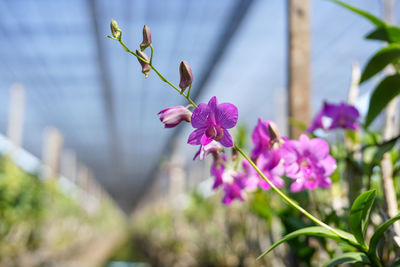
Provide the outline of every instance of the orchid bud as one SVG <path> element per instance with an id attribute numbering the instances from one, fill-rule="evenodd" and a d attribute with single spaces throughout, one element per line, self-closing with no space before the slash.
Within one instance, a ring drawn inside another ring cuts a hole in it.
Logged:
<path id="1" fill-rule="evenodd" d="M 182 61 L 179 68 L 180 76 L 180 81 L 179 86 L 182 90 L 182 92 L 189 86 L 191 85 L 193 80 L 193 76 L 192 71 L 189 65 L 186 61 Z"/>
<path id="2" fill-rule="evenodd" d="M 144 25 L 143 30 L 143 40 L 141 44 L 140 45 L 141 51 L 144 51 L 152 42 L 150 28 L 146 25 Z"/>
<path id="3" fill-rule="evenodd" d="M 121 36 L 122 32 L 119 27 L 117 23 L 114 19 L 112 19 L 110 24 L 111 30 L 113 37 L 119 40 L 121 39 Z"/>
<path id="4" fill-rule="evenodd" d="M 160 114 L 160 121 L 165 124 L 165 128 L 172 128 L 178 125 L 180 122 L 185 121 L 190 122 L 191 120 L 192 112 L 187 108 L 183 106 L 175 106 L 177 107 L 172 107 L 161 110 L 158 114 L 159 116 Z"/>
<path id="5" fill-rule="evenodd" d="M 147 63 L 142 61 L 142 60 L 138 58 L 138 60 L 142 67 L 142 72 L 145 76 L 147 78 L 151 69 L 151 66 Z M 136 54 L 147 61 L 148 62 L 149 62 L 149 58 L 148 57 L 144 52 L 137 50 L 136 49 Z"/>
<path id="6" fill-rule="evenodd" d="M 281 139 L 279 133 L 278 129 L 275 123 L 271 121 L 271 122 L 268 123 L 268 130 L 270 137 L 270 141 L 271 145 L 278 143 L 279 144 Z"/>

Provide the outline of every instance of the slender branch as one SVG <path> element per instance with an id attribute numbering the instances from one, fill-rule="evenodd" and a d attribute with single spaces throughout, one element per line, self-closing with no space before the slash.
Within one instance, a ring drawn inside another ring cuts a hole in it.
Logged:
<path id="1" fill-rule="evenodd" d="M 190 84 L 189 87 L 187 94 L 188 98 L 190 95 L 192 84 Z"/>
<path id="2" fill-rule="evenodd" d="M 353 242 L 349 240 L 333 228 L 323 222 L 308 212 L 300 206 L 287 196 L 269 180 L 257 166 L 243 151 L 243 150 L 235 145 L 234 148 L 235 149 L 248 161 L 257 172 L 270 186 L 272 190 L 273 190 L 291 206 L 296 209 L 300 211 L 302 213 L 312 221 L 318 225 L 323 227 L 330 231 L 339 237 L 352 243 L 354 243 Z"/>
<path id="3" fill-rule="evenodd" d="M 150 65 L 152 65 L 153 55 L 153 48 L 152 44 L 150 44 L 151 52 L 150 61 Z"/>
<path id="4" fill-rule="evenodd" d="M 361 251 L 366 252 L 366 249 L 362 247 L 339 232 L 337 230 L 326 224 L 308 212 L 287 196 L 270 181 L 257 166 L 243 151 L 242 149 L 235 145 L 234 149 L 238 151 L 250 164 L 257 172 L 270 186 L 280 197 L 292 207 L 299 211 L 312 221 L 318 225 L 328 230 L 340 238 L 344 240 L 353 246 L 360 249 Z M 190 97 L 191 84 L 187 93 L 183 95 L 182 90 L 179 89 L 163 76 L 152 64 L 153 47 L 151 45 L 151 58 L 149 62 L 132 51 L 120 40 L 110 37 L 112 39 L 119 41 L 119 42 L 125 50 L 135 56 L 140 60 L 147 64 L 149 64 L 159 77 L 160 79 L 168 84 L 178 92 L 182 94 L 190 103 L 194 108 L 198 107 Z"/>
<path id="5" fill-rule="evenodd" d="M 168 84 L 178 92 L 184 96 L 193 106 L 195 108 L 197 108 L 197 106 L 194 102 L 189 96 L 189 94 L 185 95 L 184 93 L 183 95 L 183 90 L 180 89 L 173 84 L 167 79 L 154 67 L 152 63 L 153 53 L 153 47 L 154 46 L 150 45 L 151 51 L 151 55 L 150 62 L 143 58 L 138 55 L 127 47 L 122 41 L 123 40 L 118 40 L 114 38 L 110 38 L 116 40 L 117 40 L 125 50 L 129 53 L 133 55 L 143 62 L 150 65 L 150 66 L 156 73 L 162 81 Z"/>

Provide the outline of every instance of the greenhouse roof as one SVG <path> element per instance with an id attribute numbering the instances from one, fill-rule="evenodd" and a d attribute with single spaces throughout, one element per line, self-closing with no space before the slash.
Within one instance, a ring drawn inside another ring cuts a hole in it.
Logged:
<path id="1" fill-rule="evenodd" d="M 79 159 L 93 170 L 97 178 L 122 206 L 128 209 L 133 207 L 148 186 L 160 161 L 161 154 L 170 151 L 168 144 L 173 136 L 187 136 L 188 128 L 179 135 L 173 130 L 164 130 L 156 114 L 163 108 L 185 103 L 183 99 L 152 73 L 145 81 L 136 58 L 126 53 L 116 42 L 105 37 L 109 32 L 110 18 L 116 19 L 123 31 L 123 39 L 130 48 L 136 49 L 142 38 L 141 31 L 145 23 L 151 28 L 155 51 L 154 63 L 171 81 L 178 82 L 178 67 L 181 60 L 189 61 L 194 73 L 194 85 L 192 90 L 198 101 L 206 101 L 215 94 L 223 102 L 235 103 L 239 109 L 239 121 L 249 127 L 255 124 L 257 118 L 274 119 L 285 129 L 286 117 L 287 29 L 286 0 L 196 1 L 177 0 L 171 1 L 113 1 L 51 0 L 33 1 L 22 0 L 18 1 L 0 1 L 0 89 L 0 131 L 6 133 L 9 105 L 9 88 L 16 82 L 23 84 L 26 89 L 26 100 L 23 147 L 40 157 L 42 149 L 43 131 L 48 124 L 57 127 L 63 134 L 66 147 L 74 149 Z M 312 5 L 312 109 L 317 110 L 325 98 L 334 101 L 346 100 L 350 83 L 352 62 L 357 62 L 362 66 L 380 44 L 362 39 L 373 28 L 368 22 L 329 1 L 313 0 Z M 383 9 L 379 0 L 348 1 L 380 17 Z M 360 109 L 368 97 L 368 90 L 375 80 L 361 87 Z M 187 146 L 186 152 L 193 155 L 198 148 Z M 397 2 L 396 15 L 400 19 L 400 7 Z"/>

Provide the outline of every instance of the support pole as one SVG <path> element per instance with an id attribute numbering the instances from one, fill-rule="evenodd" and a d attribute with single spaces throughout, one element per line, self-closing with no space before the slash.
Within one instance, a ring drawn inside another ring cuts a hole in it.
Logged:
<path id="1" fill-rule="evenodd" d="M 386 211 L 389 217 L 392 218 L 399 213 L 396 194 L 393 179 L 393 166 L 390 153 L 388 152 L 383 155 L 381 163 L 382 175 L 382 185 L 384 193 L 384 199 Z M 398 110 L 398 98 L 394 98 L 389 104 L 386 109 L 384 129 L 383 130 L 383 137 L 384 141 L 389 140 L 398 134 L 398 121 L 399 117 Z M 384 20 L 389 24 L 393 24 L 395 20 L 394 17 L 394 0 L 383 0 Z M 397 237 L 394 239 L 400 248 L 400 223 L 396 222 L 393 226 Z M 395 68 L 391 65 L 385 69 L 386 75 L 391 75 L 395 73 Z"/>
<path id="2" fill-rule="evenodd" d="M 289 57 L 289 76 L 288 78 L 289 92 L 288 96 L 289 112 L 290 119 L 308 125 L 310 118 L 310 35 L 310 0 L 288 0 L 289 40 Z M 291 124 L 289 126 L 289 133 L 291 138 L 298 138 L 302 132 L 302 130 Z"/>
<path id="3" fill-rule="evenodd" d="M 59 173 L 59 168 L 60 158 L 63 142 L 63 138 L 59 130 L 53 127 L 49 127 L 45 129 L 44 138 L 44 144 L 43 148 L 42 157 L 43 161 L 46 166 L 43 175 L 45 179 L 50 179 L 57 178 Z"/>
<path id="4" fill-rule="evenodd" d="M 25 100 L 25 90 L 22 84 L 12 84 L 10 91 L 10 96 L 9 117 L 7 133 L 8 137 L 13 144 L 17 147 L 22 147 L 23 133 L 24 114 Z"/>
<path id="5" fill-rule="evenodd" d="M 63 175 L 71 181 L 75 183 L 77 179 L 77 159 L 75 151 L 71 149 L 64 149 L 62 152 L 60 170 L 62 175 Z"/>

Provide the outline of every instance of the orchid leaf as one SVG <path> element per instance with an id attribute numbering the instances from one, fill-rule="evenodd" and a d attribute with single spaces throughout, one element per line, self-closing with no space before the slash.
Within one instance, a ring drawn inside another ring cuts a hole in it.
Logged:
<path id="1" fill-rule="evenodd" d="M 350 228 L 354 236 L 361 246 L 366 247 L 366 243 L 364 237 L 365 232 L 369 219 L 370 212 L 375 199 L 375 194 L 376 194 L 375 190 L 371 190 L 363 193 L 357 197 L 352 206 L 350 212 Z"/>
<path id="2" fill-rule="evenodd" d="M 368 127 L 383 110 L 389 103 L 389 102 L 399 94 L 400 94 L 400 74 L 394 74 L 396 75 L 389 76 L 382 80 L 378 86 L 375 89 L 370 99 L 369 108 L 366 118 L 365 127 Z"/>
<path id="3" fill-rule="evenodd" d="M 278 246 L 283 243 L 291 239 L 304 235 L 311 236 L 324 237 L 332 239 L 340 242 L 347 243 L 347 241 L 343 239 L 342 239 L 330 231 L 323 227 L 319 226 L 310 226 L 312 227 L 308 227 L 300 229 L 288 234 L 285 236 L 280 240 L 273 244 L 270 248 L 260 255 L 257 259 L 259 259 L 265 256 L 266 255 Z M 347 238 L 349 241 L 356 242 L 352 234 L 336 229 L 335 230 Z"/>
<path id="4" fill-rule="evenodd" d="M 352 6 L 337 0 L 330 0 L 344 7 L 353 12 L 358 14 L 363 17 L 367 19 L 371 22 L 378 27 L 381 27 L 386 25 L 384 21 L 383 21 L 377 17 L 367 12 Z"/>
<path id="5" fill-rule="evenodd" d="M 359 263 L 370 264 L 370 262 L 368 258 L 364 253 L 358 252 L 348 252 L 346 253 L 345 253 L 332 259 L 323 265 L 325 267 L 332 267 L 337 266 L 341 264 L 348 263 L 346 264 L 355 263 Z"/>
<path id="6" fill-rule="evenodd" d="M 385 25 L 377 28 L 365 36 L 366 39 L 384 41 L 390 43 L 400 43 L 400 28 L 396 26 L 389 25 Z"/>
<path id="7" fill-rule="evenodd" d="M 369 61 L 364 69 L 362 74 L 361 77 L 360 83 L 362 83 L 369 79 L 381 71 L 388 65 L 397 61 L 400 57 L 400 44 L 389 44 L 389 45 L 379 50 Z"/>
<path id="8" fill-rule="evenodd" d="M 377 247 L 379 241 L 382 237 L 385 231 L 394 223 L 399 220 L 400 220 L 400 214 L 396 216 L 395 216 L 379 226 L 376 230 L 372 237 L 371 237 L 369 249 L 369 253 L 375 253 L 375 251 Z"/>

